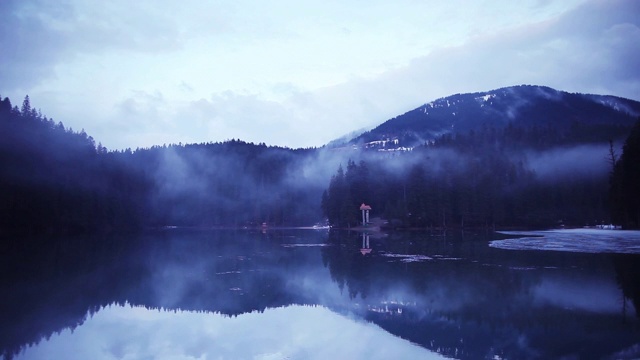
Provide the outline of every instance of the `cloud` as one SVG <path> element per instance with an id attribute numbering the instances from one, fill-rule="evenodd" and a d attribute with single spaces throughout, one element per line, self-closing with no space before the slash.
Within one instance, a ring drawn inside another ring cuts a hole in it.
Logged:
<path id="1" fill-rule="evenodd" d="M 498 5 L 508 16 L 492 18 L 497 6 L 475 5 L 453 14 L 451 8 L 440 4 L 401 3 L 392 7 L 380 1 L 364 8 L 356 20 L 350 15 L 358 4 L 256 4 L 250 1 L 224 5 L 205 2 L 186 7 L 175 1 L 114 1 L 102 4 L 74 0 L 52 3 L 42 0 L 0 1 L 0 41 L 9 51 L 0 52 L 0 92 L 16 102 L 27 93 L 44 113 L 78 129 L 83 128 L 110 148 L 149 146 L 154 142 L 164 143 L 220 141 L 232 138 L 293 147 L 322 145 L 355 129 L 371 127 L 432 100 L 456 93 L 481 91 L 519 84 L 547 85 L 565 91 L 611 94 L 640 100 L 640 70 L 634 60 L 640 57 L 640 3 L 632 0 L 534 1 L 516 6 L 510 2 Z M 162 99 L 145 98 L 143 94 L 162 94 Z"/>
<path id="2" fill-rule="evenodd" d="M 473 38 L 462 46 L 443 48 L 424 57 L 416 59 L 412 64 L 394 74 L 385 75 L 386 81 L 395 88 L 409 88 L 405 95 L 430 93 L 444 96 L 452 93 L 480 91 L 518 84 L 535 84 L 546 85 L 567 91 L 607 93 L 638 99 L 640 91 L 640 76 L 638 68 L 629 62 L 640 55 L 640 43 L 638 39 L 640 20 L 635 14 L 640 13 L 640 3 L 631 1 L 619 1 L 611 2 L 593 1 L 553 19 L 512 29 L 488 36 Z"/>
<path id="3" fill-rule="evenodd" d="M 222 141 L 234 138 L 257 143 L 271 139 L 270 144 L 285 143 L 294 137 L 292 127 L 291 117 L 280 103 L 264 99 L 254 94 L 243 94 L 230 91 L 219 94 L 214 94 L 208 99 L 201 99 L 188 103 L 181 107 L 175 116 L 175 120 L 189 125 L 187 131 L 193 131 L 195 127 L 201 129 L 211 141 Z M 199 134 L 192 134 L 197 138 Z"/>
<path id="4" fill-rule="evenodd" d="M 353 128 L 376 124 L 437 98 L 457 93 L 482 91 L 519 84 L 534 84 L 545 85 L 568 91 L 612 94 L 640 100 L 640 68 L 631 63 L 640 56 L 640 20 L 634 15 L 640 13 L 640 3 L 628 1 L 605 2 L 593 0 L 570 12 L 549 20 L 514 28 L 494 34 L 472 38 L 463 45 L 437 49 L 425 56 L 415 59 L 407 66 L 384 73 L 374 78 L 355 78 L 348 82 L 303 95 L 310 105 L 328 103 L 336 111 L 328 112 L 353 123 Z"/>
<path id="5" fill-rule="evenodd" d="M 104 143 L 108 148 L 141 147 L 181 142 L 186 143 L 193 143 L 239 139 L 249 142 L 294 147 L 320 146 L 367 122 L 367 113 L 377 107 L 365 100 L 356 105 L 352 102 L 355 98 L 340 98 L 340 93 L 334 94 L 328 88 L 326 92 L 298 92 L 281 102 L 266 99 L 258 94 L 242 93 L 230 91 L 191 101 L 173 101 L 159 92 L 150 93 L 142 91 L 133 91 L 130 96 L 120 101 L 116 106 L 117 111 L 110 118 L 102 120 L 102 128 L 111 127 L 119 132 L 118 136 L 112 137 L 113 141 Z"/>
<path id="6" fill-rule="evenodd" d="M 206 31 L 192 22 L 183 23 L 178 21 L 181 15 L 191 19 L 203 17 L 184 13 L 185 6 L 176 2 L 159 3 L 143 1 L 114 1 L 97 3 L 74 0 L 64 0 L 53 2 L 42 0 L 3 0 L 0 4 L 0 10 L 3 20 L 0 24 L 0 42 L 4 48 L 0 55 L 0 80 L 2 80 L 2 90 L 9 91 L 16 89 L 25 91 L 37 85 L 55 78 L 57 65 L 71 63 L 79 57 L 94 54 L 102 55 L 114 52 L 137 53 L 160 53 L 173 52 L 181 49 L 187 37 L 196 34 L 211 34 L 224 28 L 223 21 L 211 7 L 203 14 L 208 14 Z M 194 12 L 198 11 L 194 8 L 190 8 Z"/>
<path id="7" fill-rule="evenodd" d="M 264 99 L 255 94 L 244 94 L 230 91 L 191 101 L 177 101 L 169 99 L 161 92 L 132 91 L 131 95 L 115 105 L 116 111 L 110 116 L 103 120 L 99 132 L 106 131 L 106 127 L 112 127 L 112 132 L 117 132 L 118 136 L 113 136 L 112 141 L 104 143 L 108 148 L 143 147 L 181 142 L 188 143 L 214 142 L 235 139 L 258 143 L 269 141 L 269 145 L 296 144 L 299 134 L 303 131 L 292 119 L 291 114 L 283 104 Z"/>
<path id="8" fill-rule="evenodd" d="M 2 19 L 0 23 L 0 44 L 2 44 L 2 51 L 0 51 L 0 80 L 4 91 L 17 88 L 25 89 L 38 83 L 52 72 L 55 65 L 62 58 L 60 49 L 66 47 L 68 39 L 60 35 L 60 32 L 49 28 L 46 20 L 20 6 L 23 2 L 16 0 L 7 0 L 0 2 L 0 15 Z M 56 6 L 42 4 L 50 10 L 51 19 L 64 19 L 70 9 L 62 2 Z"/>

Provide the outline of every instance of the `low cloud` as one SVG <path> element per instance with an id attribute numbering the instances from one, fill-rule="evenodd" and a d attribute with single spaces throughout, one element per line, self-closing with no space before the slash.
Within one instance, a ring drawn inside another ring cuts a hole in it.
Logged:
<path id="1" fill-rule="evenodd" d="M 540 179 L 550 181 L 558 181 L 559 179 L 574 178 L 578 179 L 590 177 L 599 177 L 604 175 L 610 170 L 610 166 L 607 162 L 607 158 L 609 149 L 608 145 L 587 145 L 571 148 L 560 148 L 538 153 L 530 153 L 528 157 L 528 163 L 530 167 Z"/>

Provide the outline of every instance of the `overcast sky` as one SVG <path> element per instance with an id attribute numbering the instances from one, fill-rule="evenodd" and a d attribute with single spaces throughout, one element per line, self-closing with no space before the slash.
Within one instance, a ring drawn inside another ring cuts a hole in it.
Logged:
<path id="1" fill-rule="evenodd" d="M 84 130 L 110 149 L 145 147 L 157 144 L 205 142 L 233 139 L 293 147 L 319 146 L 346 133 L 377 124 L 440 97 L 458 93 L 482 91 L 519 84 L 547 85 L 560 90 L 615 95 L 640 100 L 640 0 L 499 0 L 483 1 L 376 0 L 188 1 L 162 0 L 0 0 L 0 96 L 9 97 L 18 106 L 27 93 L 36 109 L 76 130 Z"/>

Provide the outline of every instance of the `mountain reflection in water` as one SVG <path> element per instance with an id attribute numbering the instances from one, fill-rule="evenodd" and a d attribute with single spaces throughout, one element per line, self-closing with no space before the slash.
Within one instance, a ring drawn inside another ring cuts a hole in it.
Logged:
<path id="1" fill-rule="evenodd" d="M 504 250 L 488 247 L 497 234 L 455 234 L 417 233 L 392 235 L 296 230 L 259 232 L 223 230 L 208 231 L 175 229 L 126 238 L 82 239 L 9 239 L 4 242 L 2 269 L 1 323 L 0 346 L 5 358 L 284 358 L 420 358 L 444 356 L 465 359 L 500 358 L 632 358 L 640 356 L 640 321 L 636 310 L 639 305 L 640 257 L 632 254 L 594 254 Z"/>

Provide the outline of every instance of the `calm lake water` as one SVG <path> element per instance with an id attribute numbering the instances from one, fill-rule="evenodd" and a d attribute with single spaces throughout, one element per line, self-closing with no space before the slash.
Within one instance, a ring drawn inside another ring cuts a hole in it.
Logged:
<path id="1" fill-rule="evenodd" d="M 128 238 L 78 239 L 51 242 L 19 240 L 6 241 L 3 249 L 0 346 L 4 359 L 408 359 L 441 358 L 474 359 L 628 359 L 640 357 L 640 257 L 633 248 L 640 242 L 639 233 L 622 233 L 608 238 L 588 232 L 532 233 L 522 239 L 499 241 L 507 236 L 490 233 L 395 233 L 390 235 L 309 230 L 198 230 L 170 229 Z M 601 247 L 574 245 L 601 241 Z"/>

